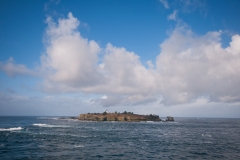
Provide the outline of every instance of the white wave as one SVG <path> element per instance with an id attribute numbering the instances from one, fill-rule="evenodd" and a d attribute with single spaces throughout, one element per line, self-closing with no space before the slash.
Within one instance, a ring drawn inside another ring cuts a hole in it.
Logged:
<path id="1" fill-rule="evenodd" d="M 77 119 L 66 119 L 69 121 L 80 121 Z"/>
<path id="2" fill-rule="evenodd" d="M 58 120 L 60 118 L 58 117 L 39 117 L 36 119 L 49 119 Z"/>
<path id="3" fill-rule="evenodd" d="M 85 147 L 82 145 L 75 145 L 75 147 L 80 148 Z"/>
<path id="4" fill-rule="evenodd" d="M 12 128 L 0 128 L 0 131 L 9 131 L 22 130 L 24 128 L 20 127 L 14 127 Z"/>
<path id="5" fill-rule="evenodd" d="M 74 121 L 80 121 L 76 118 L 66 117 L 39 117 L 35 119 L 46 119 L 57 120 L 61 120 Z"/>
<path id="6" fill-rule="evenodd" d="M 48 125 L 46 124 L 33 124 L 33 126 L 37 126 L 44 127 Z"/>
<path id="7" fill-rule="evenodd" d="M 49 128 L 56 127 L 60 127 L 58 128 L 65 127 L 70 127 L 68 126 L 61 125 L 57 125 L 43 124 L 33 124 L 33 126 L 46 127 L 51 127 Z"/>
<path id="8" fill-rule="evenodd" d="M 211 144 L 213 143 L 209 141 L 207 141 L 203 143 L 207 144 Z"/>
<path id="9" fill-rule="evenodd" d="M 213 137 L 209 134 L 202 134 L 203 137 Z"/>
<path id="10" fill-rule="evenodd" d="M 148 142 L 152 140 L 150 140 L 141 140 L 139 141 Z"/>

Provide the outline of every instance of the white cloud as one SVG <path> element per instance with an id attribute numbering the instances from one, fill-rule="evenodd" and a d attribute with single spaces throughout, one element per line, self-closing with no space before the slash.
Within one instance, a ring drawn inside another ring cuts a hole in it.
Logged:
<path id="1" fill-rule="evenodd" d="M 147 63 L 149 69 L 154 69 L 154 65 L 151 60 L 148 60 Z"/>
<path id="2" fill-rule="evenodd" d="M 151 96 L 153 95 L 145 96 L 144 96 L 140 94 L 135 94 L 133 95 L 113 95 L 109 96 L 106 98 L 100 97 L 102 98 L 97 98 L 91 99 L 91 103 L 92 102 L 98 105 L 105 107 L 122 106 L 133 106 L 144 105 L 156 102 L 158 100 L 157 97 Z"/>
<path id="3" fill-rule="evenodd" d="M 202 36 L 196 36 L 189 28 L 182 26 L 178 26 L 172 33 L 170 37 L 161 44 L 161 53 L 157 59 L 157 69 L 159 74 L 159 78 L 163 84 L 161 93 L 164 95 L 164 103 L 187 103 L 192 99 L 196 99 L 200 96 L 209 96 L 211 101 L 230 102 L 240 100 L 240 92 L 237 88 L 240 78 L 240 46 L 236 47 L 236 43 L 240 40 L 240 36 L 238 35 L 233 36 L 229 47 L 222 49 L 220 41 L 221 32 L 210 32 Z M 227 96 L 229 98 L 222 98 Z"/>
<path id="4" fill-rule="evenodd" d="M 28 115 L 49 116 L 53 116 L 53 114 L 56 116 L 78 116 L 78 114 L 83 113 L 93 112 L 100 113 L 106 110 L 95 103 L 94 101 L 92 104 L 85 101 L 83 97 L 75 96 L 58 95 L 45 97 L 26 97 L 17 95 L 13 95 L 0 92 L 0 115 L 20 115 L 24 116 Z M 139 114 L 151 114 L 153 113 L 158 115 L 162 118 L 164 118 L 168 115 L 176 117 L 182 116 L 187 117 L 229 117 L 233 118 L 234 117 L 239 118 L 240 107 L 239 106 L 240 102 L 234 103 L 229 103 L 209 102 L 209 97 L 201 97 L 197 99 L 188 103 L 184 104 L 175 105 L 171 107 L 166 107 L 161 104 L 160 105 L 158 100 L 146 105 L 147 104 L 126 105 L 124 104 L 116 105 L 112 102 L 113 105 L 108 105 L 108 111 L 110 112 L 119 111 L 117 112 L 130 111 Z"/>
<path id="5" fill-rule="evenodd" d="M 187 103 L 202 96 L 209 96 L 210 101 L 225 102 L 232 102 L 240 100 L 240 93 L 237 88 L 240 77 L 239 71 L 240 63 L 239 50 L 236 45 L 239 39 L 239 35 L 233 36 L 229 48 L 221 48 L 220 38 L 221 32 L 210 32 L 205 35 L 201 36 L 194 35 L 189 28 L 183 25 L 179 25 L 172 33 L 170 37 L 161 44 L 161 52 L 157 59 L 157 70 L 149 70 L 142 66 L 137 56 L 133 52 L 132 54 L 123 49 L 115 48 L 111 46 L 111 53 L 104 58 L 106 58 L 105 62 L 110 64 L 105 65 L 105 69 L 109 72 L 108 84 L 110 91 L 103 87 L 103 91 L 116 94 L 126 94 L 129 96 L 143 95 L 147 96 L 152 95 L 157 95 L 161 94 L 164 97 L 162 103 L 167 104 L 172 104 Z M 123 104 L 123 100 L 115 97 L 115 104 L 119 103 Z M 121 62 L 121 55 L 126 59 Z M 130 55 L 136 58 L 131 61 Z M 136 99 L 135 102 L 141 101 Z"/>
<path id="6" fill-rule="evenodd" d="M 115 47 L 110 44 L 109 43 L 105 49 L 106 53 L 103 59 L 105 77 L 107 81 L 106 85 L 104 86 L 103 86 L 105 91 L 109 93 L 116 94 L 137 94 L 140 92 L 144 93 L 145 91 L 146 95 L 153 86 L 154 71 L 150 71 L 144 67 L 140 61 L 139 56 L 132 52 L 127 51 L 125 48 L 119 48 Z"/>
<path id="7" fill-rule="evenodd" d="M 171 13 L 168 17 L 167 16 L 168 20 L 172 20 L 176 21 L 177 20 L 177 16 L 178 10 L 174 10 L 172 14 Z"/>
<path id="8" fill-rule="evenodd" d="M 80 98 L 76 96 L 60 95 L 51 96 L 43 97 L 34 97 L 22 96 L 15 94 L 8 94 L 1 92 L 0 93 L 0 111 L 1 109 L 0 115 L 5 115 L 14 116 L 18 115 L 25 116 L 30 116 L 34 115 L 39 116 L 78 116 L 78 114 L 82 113 L 86 113 L 92 111 L 97 112 L 101 112 L 104 110 L 100 107 L 95 105 L 90 105 L 87 103 L 83 101 L 83 97 Z"/>
<path id="9" fill-rule="evenodd" d="M 167 10 L 169 8 L 168 1 L 166 0 L 159 0 L 164 6 Z"/>
<path id="10" fill-rule="evenodd" d="M 136 53 L 128 51 L 122 47 L 116 47 L 109 43 L 105 48 L 101 49 L 95 41 L 83 38 L 77 29 L 80 22 L 69 12 L 67 19 L 59 19 L 58 23 L 54 23 L 49 17 L 47 20 L 48 26 L 46 30 L 46 53 L 41 56 L 41 73 L 45 73 L 43 86 L 45 91 L 50 92 L 62 93 L 79 92 L 101 95 L 107 95 L 107 97 L 97 98 L 92 99 L 90 103 L 95 103 L 104 106 L 140 106 L 143 104 L 158 104 L 181 106 L 181 104 L 190 104 L 193 102 L 203 105 L 217 103 L 230 103 L 240 102 L 240 91 L 238 86 L 240 81 L 240 35 L 233 35 L 229 46 L 226 48 L 221 47 L 221 31 L 217 31 L 209 32 L 201 36 L 194 34 L 186 24 L 178 23 L 176 27 L 165 41 L 159 45 L 161 50 L 155 62 L 147 61 L 148 67 L 145 67 Z M 11 59 L 6 63 L 1 63 L 1 69 L 10 75 L 23 74 L 32 74 L 25 66 L 16 64 Z M 98 55 L 102 50 L 104 55 L 100 62 Z"/>
<path id="11" fill-rule="evenodd" d="M 13 58 L 11 57 L 5 62 L 0 62 L 0 69 L 5 72 L 8 76 L 13 77 L 20 75 L 36 75 L 36 73 L 30 70 L 24 65 L 20 64 L 16 64 Z"/>
<path id="12" fill-rule="evenodd" d="M 105 95 L 100 98 L 102 99 L 107 99 L 109 98 Z"/>
<path id="13" fill-rule="evenodd" d="M 57 24 L 53 22 L 51 18 L 47 19 L 48 26 L 46 30 L 46 35 L 45 39 L 46 43 L 46 52 L 41 58 L 41 62 L 42 70 L 46 72 L 47 74 L 45 81 L 46 90 L 51 90 L 57 87 L 63 88 L 71 90 L 78 89 L 82 87 L 91 86 L 101 83 L 101 75 L 100 75 L 97 63 L 98 63 L 98 53 L 100 52 L 100 48 L 98 44 L 94 41 L 89 41 L 83 38 L 77 30 L 80 22 L 76 18 L 72 16 L 72 13 L 69 13 L 67 19 L 59 19 Z M 62 87 L 54 84 L 59 83 Z"/>

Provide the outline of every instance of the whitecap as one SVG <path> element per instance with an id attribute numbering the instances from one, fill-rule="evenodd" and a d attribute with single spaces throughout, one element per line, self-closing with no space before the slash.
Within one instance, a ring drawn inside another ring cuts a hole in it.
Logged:
<path id="1" fill-rule="evenodd" d="M 211 144 L 213 143 L 209 141 L 207 141 L 203 143 L 207 144 Z"/>
<path id="2" fill-rule="evenodd" d="M 69 121 L 80 121 L 77 119 L 66 119 Z"/>
<path id="3" fill-rule="evenodd" d="M 35 119 L 47 119 L 47 117 L 38 117 Z"/>
<path id="4" fill-rule="evenodd" d="M 75 147 L 80 148 L 85 147 L 82 145 L 75 145 Z"/>
<path id="5" fill-rule="evenodd" d="M 48 119 L 59 120 L 59 117 L 39 117 L 36 119 Z"/>
<path id="6" fill-rule="evenodd" d="M 33 124 L 33 126 L 44 127 L 48 127 L 52 128 L 53 127 L 60 127 L 58 128 L 64 127 L 68 127 L 70 126 L 58 125 L 53 125 L 47 124 L 43 124 L 39 123 L 41 124 Z"/>
<path id="7" fill-rule="evenodd" d="M 33 124 L 33 126 L 39 126 L 40 127 L 47 126 L 47 124 Z"/>
<path id="8" fill-rule="evenodd" d="M 20 127 L 14 127 L 12 128 L 0 128 L 0 131 L 9 131 L 22 130 L 24 128 Z"/>
<path id="9" fill-rule="evenodd" d="M 209 134 L 202 134 L 203 137 L 213 137 Z"/>

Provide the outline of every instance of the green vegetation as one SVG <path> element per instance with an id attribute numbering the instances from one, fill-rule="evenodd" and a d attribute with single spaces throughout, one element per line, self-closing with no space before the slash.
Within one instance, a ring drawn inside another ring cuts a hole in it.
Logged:
<path id="1" fill-rule="evenodd" d="M 146 115 L 142 115 L 134 114 L 133 112 L 129 112 L 125 111 L 121 113 L 116 111 L 111 113 L 110 113 L 106 110 L 105 112 L 99 113 L 89 113 L 80 115 L 79 119 L 82 120 L 102 121 L 161 121 L 161 120 L 158 115 L 152 114 Z"/>
<path id="2" fill-rule="evenodd" d="M 125 111 L 121 114 L 135 114 L 133 112 L 129 112 Z"/>
<path id="3" fill-rule="evenodd" d="M 150 117 L 149 118 L 149 120 L 154 121 L 159 119 L 159 116 L 157 115 L 153 115 L 151 114 L 146 116 Z"/>
<path id="4" fill-rule="evenodd" d="M 107 115 L 108 114 L 105 110 L 105 112 L 103 112 L 103 115 Z"/>

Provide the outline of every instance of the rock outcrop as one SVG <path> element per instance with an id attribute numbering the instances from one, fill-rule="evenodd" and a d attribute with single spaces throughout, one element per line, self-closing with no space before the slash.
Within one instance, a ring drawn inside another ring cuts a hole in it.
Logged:
<path id="1" fill-rule="evenodd" d="M 170 116 L 167 116 L 166 122 L 167 121 L 174 121 L 174 118 Z"/>
<path id="2" fill-rule="evenodd" d="M 120 113 L 122 114 L 113 113 L 109 113 L 107 114 L 80 114 L 79 118 L 78 118 L 79 120 L 92 121 L 130 121 L 128 122 L 133 121 L 134 122 L 141 121 L 160 121 L 162 120 L 158 117 L 160 116 L 149 114 L 151 115 L 144 115 L 130 114 L 126 114 Z"/>

